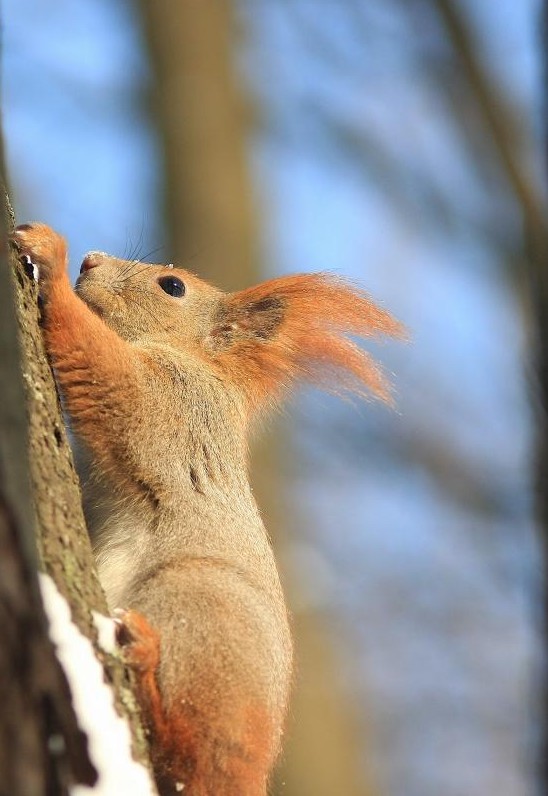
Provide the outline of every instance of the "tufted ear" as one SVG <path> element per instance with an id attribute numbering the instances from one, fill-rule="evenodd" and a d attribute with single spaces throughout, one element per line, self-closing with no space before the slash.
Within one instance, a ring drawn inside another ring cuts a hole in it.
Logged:
<path id="1" fill-rule="evenodd" d="M 253 407 L 258 407 L 266 401 L 279 398 L 297 377 L 336 392 L 353 392 L 363 397 L 372 395 L 387 401 L 391 400 L 389 385 L 380 368 L 369 355 L 354 343 L 348 336 L 368 337 L 383 334 L 404 337 L 404 328 L 390 314 L 376 305 L 369 296 L 346 281 L 328 274 L 302 274 L 271 280 L 249 289 L 228 295 L 220 305 L 208 343 L 208 347 L 214 359 L 230 378 L 242 386 L 250 398 Z"/>
<path id="2" fill-rule="evenodd" d="M 242 292 L 227 297 L 226 301 L 221 304 L 216 317 L 210 339 L 211 346 L 218 351 L 225 350 L 239 342 L 250 341 L 264 341 L 272 338 L 280 328 L 284 317 L 284 301 L 281 296 L 275 295 L 256 298 L 251 295 L 247 300 Z"/>

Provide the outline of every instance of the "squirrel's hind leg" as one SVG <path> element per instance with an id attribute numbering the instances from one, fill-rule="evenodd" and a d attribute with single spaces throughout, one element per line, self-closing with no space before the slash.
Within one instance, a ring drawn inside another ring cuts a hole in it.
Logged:
<path id="1" fill-rule="evenodd" d="M 157 679 L 160 650 L 159 636 L 142 615 L 135 611 L 126 611 L 121 618 L 118 633 L 119 642 L 123 645 L 127 662 L 136 674 L 137 694 L 149 738 L 151 758 L 161 796 L 177 796 L 180 792 L 187 796 L 267 796 L 267 778 L 276 755 L 277 743 L 273 736 L 272 722 L 265 709 L 249 704 L 245 694 L 231 700 L 230 711 L 219 705 L 204 682 L 195 693 L 182 682 L 180 698 L 171 701 L 170 710 L 165 709 Z"/>

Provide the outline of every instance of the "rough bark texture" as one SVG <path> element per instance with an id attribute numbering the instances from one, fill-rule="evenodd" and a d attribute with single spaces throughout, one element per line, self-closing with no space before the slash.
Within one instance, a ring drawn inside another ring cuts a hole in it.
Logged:
<path id="1" fill-rule="evenodd" d="M 97 776 L 88 758 L 85 739 L 78 729 L 65 677 L 48 637 L 47 626 L 38 590 L 32 505 L 27 452 L 27 423 L 20 363 L 10 258 L 7 246 L 7 232 L 10 221 L 2 195 L 0 213 L 0 386 L 2 397 L 0 404 L 0 705 L 0 796 L 62 796 L 74 782 L 92 785 Z"/>
<path id="2" fill-rule="evenodd" d="M 59 589 L 71 605 L 74 619 L 85 635 L 92 635 L 90 608 L 107 613 L 106 602 L 97 578 L 81 506 L 79 487 L 51 369 L 46 359 L 39 322 L 38 289 L 34 280 L 14 257 L 13 266 L 16 278 L 16 311 L 22 350 L 22 364 L 29 429 L 29 458 L 36 520 L 38 556 L 43 569 L 53 577 Z"/>
<path id="3" fill-rule="evenodd" d="M 51 576 L 71 607 L 73 619 L 80 629 L 93 643 L 97 656 L 103 664 L 107 678 L 114 686 L 119 711 L 129 719 L 134 740 L 134 753 L 139 760 L 147 763 L 146 744 L 128 674 L 119 657 L 105 653 L 98 645 L 96 629 L 92 619 L 92 609 L 108 616 L 105 597 L 98 580 L 82 510 L 79 485 L 52 371 L 45 354 L 40 325 L 40 313 L 37 284 L 13 255 L 12 266 L 15 276 L 15 305 L 21 348 L 21 357 L 28 425 L 30 472 L 39 566 Z"/>
<path id="4" fill-rule="evenodd" d="M 43 796 L 47 794 L 64 795 L 70 785 L 76 782 L 92 785 L 96 779 L 96 773 L 88 757 L 85 737 L 78 730 L 66 681 L 48 637 L 46 624 L 37 588 L 36 571 L 25 554 L 21 531 L 11 506 L 2 489 L 4 482 L 0 486 L 0 618 L 2 641 L 0 652 L 0 696 L 3 717 L 0 721 L 0 795 L 5 796 Z"/>
<path id="5" fill-rule="evenodd" d="M 119 657 L 107 654 L 99 647 L 91 609 L 107 614 L 106 602 L 98 580 L 82 512 L 79 487 L 53 377 L 42 343 L 37 283 L 7 247 L 7 234 L 13 227 L 13 216 L 3 207 L 0 236 L 0 378 L 2 397 L 0 404 L 0 705 L 0 796 L 63 796 L 71 783 L 93 784 L 97 775 L 87 755 L 86 739 L 78 729 L 66 680 L 50 642 L 37 583 L 37 568 L 47 571 L 69 603 L 75 623 L 93 643 L 108 680 L 113 684 L 119 711 L 128 717 L 133 735 L 135 757 L 148 765 L 147 747 L 127 672 Z"/>

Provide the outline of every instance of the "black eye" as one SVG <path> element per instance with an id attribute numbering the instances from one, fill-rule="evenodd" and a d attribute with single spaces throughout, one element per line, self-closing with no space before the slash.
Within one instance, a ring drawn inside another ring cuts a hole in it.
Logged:
<path id="1" fill-rule="evenodd" d="M 186 290 L 185 285 L 181 280 L 173 276 L 166 276 L 158 279 L 158 283 L 164 292 L 173 297 L 178 298 L 184 296 Z"/>

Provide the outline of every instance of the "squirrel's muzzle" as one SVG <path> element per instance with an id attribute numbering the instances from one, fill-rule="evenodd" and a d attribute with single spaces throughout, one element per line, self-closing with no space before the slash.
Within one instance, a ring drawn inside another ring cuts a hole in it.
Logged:
<path id="1" fill-rule="evenodd" d="M 101 265 L 108 256 L 102 252 L 89 252 L 85 257 L 81 265 L 80 270 L 80 275 L 87 271 L 100 265 Z"/>

